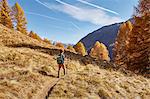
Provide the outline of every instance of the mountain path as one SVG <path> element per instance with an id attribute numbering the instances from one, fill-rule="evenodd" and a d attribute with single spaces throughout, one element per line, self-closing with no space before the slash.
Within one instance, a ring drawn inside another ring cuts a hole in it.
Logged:
<path id="1" fill-rule="evenodd" d="M 42 71 L 38 70 L 38 72 L 44 76 L 46 76 L 51 77 L 51 79 L 47 81 L 45 85 L 41 90 L 42 91 L 36 92 L 38 93 L 34 95 L 31 99 L 48 99 L 55 86 L 59 83 L 59 81 L 65 78 L 66 77 L 68 76 L 66 75 L 74 74 L 78 72 L 80 72 L 84 70 L 84 69 L 77 71 L 70 73 L 69 73 L 64 76 L 60 78 L 57 78 L 51 75 L 49 75 L 44 71 Z M 91 64 L 95 64 L 95 66 L 101 66 L 103 68 L 108 68 L 105 66 L 110 66 L 112 65 L 108 62 L 105 62 L 101 60 L 96 60 L 93 58 L 87 55 L 88 56 L 83 56 L 79 54 L 77 54 L 67 51 L 65 51 L 66 60 L 67 59 L 78 61 L 81 62 L 79 63 L 84 65 Z M 53 56 L 58 55 L 60 51 L 60 49 L 56 49 L 46 48 L 38 46 L 28 45 L 21 44 L 19 45 L 11 45 L 6 47 L 15 48 L 29 48 L 33 50 L 38 51 L 38 52 L 47 54 Z"/>
<path id="2" fill-rule="evenodd" d="M 60 80 L 65 79 L 68 75 L 75 74 L 75 73 L 83 71 L 84 70 L 79 70 L 81 71 L 72 72 L 74 73 L 69 73 L 60 78 L 57 78 L 51 77 L 51 81 L 49 81 L 43 89 L 38 93 L 37 92 L 37 96 L 36 94 L 32 99 L 48 99 L 55 86 L 59 83 Z M 46 73 L 39 73 L 45 76 L 50 76 Z"/>

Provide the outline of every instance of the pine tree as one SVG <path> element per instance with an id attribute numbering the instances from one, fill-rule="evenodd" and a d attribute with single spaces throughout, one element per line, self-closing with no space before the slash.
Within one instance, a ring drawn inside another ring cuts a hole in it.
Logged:
<path id="1" fill-rule="evenodd" d="M 145 13 L 149 13 L 150 11 L 150 0 L 140 0 L 139 3 L 138 8 L 136 8 L 136 16 L 144 15 Z"/>
<path id="2" fill-rule="evenodd" d="M 41 36 L 39 36 L 35 33 L 32 31 L 27 35 L 30 37 L 34 39 L 38 39 L 36 40 L 41 41 L 43 40 L 39 37 Z"/>
<path id="3" fill-rule="evenodd" d="M 74 47 L 75 51 L 79 54 L 83 55 L 84 57 L 87 53 L 84 45 L 82 42 L 78 42 Z"/>
<path id="4" fill-rule="evenodd" d="M 109 53 L 106 46 L 102 43 L 101 43 L 98 41 L 97 41 L 94 46 L 91 50 L 90 52 L 90 56 L 91 56 L 95 58 L 104 60 L 109 61 L 110 61 Z"/>
<path id="5" fill-rule="evenodd" d="M 54 46 L 56 46 L 63 49 L 65 48 L 63 44 L 59 42 L 55 44 L 57 45 Z"/>
<path id="6" fill-rule="evenodd" d="M 0 19 L 0 23 L 7 27 L 11 29 L 13 29 L 13 25 L 11 13 L 11 10 L 8 4 L 7 0 L 2 0 L 1 3 L 0 15 L 1 15 Z"/>
<path id="7" fill-rule="evenodd" d="M 138 6 L 136 15 L 134 16 L 135 22 L 135 24 L 133 24 L 133 29 L 132 34 L 131 32 L 128 36 L 128 42 L 129 42 L 127 46 L 127 51 L 128 59 L 127 63 L 128 69 L 133 70 L 137 70 L 139 72 L 143 72 L 143 73 L 148 69 L 146 68 L 150 68 L 150 29 L 149 31 L 150 27 L 150 1 L 148 0 L 140 0 L 139 6 Z"/>
<path id="8" fill-rule="evenodd" d="M 119 62 L 123 62 L 123 63 L 126 67 L 126 68 L 130 70 L 135 71 L 138 73 L 146 73 L 150 72 L 150 71 L 148 71 L 150 68 L 150 29 L 150 0 L 140 0 L 138 8 L 136 8 L 136 13 L 134 16 L 134 22 L 131 26 L 131 24 L 129 24 L 125 26 L 129 27 L 124 30 L 122 30 L 120 29 L 121 32 L 119 32 L 115 46 L 115 55 L 117 59 L 120 59 Z M 119 58 L 118 57 L 118 56 L 122 56 Z M 125 57 L 125 59 L 122 58 Z"/>
<path id="9" fill-rule="evenodd" d="M 72 47 L 74 46 L 69 45 L 67 48 L 68 50 L 72 52 L 76 52 L 74 48 Z"/>
<path id="10" fill-rule="evenodd" d="M 51 41 L 46 38 L 44 38 L 43 41 L 48 44 L 52 45 Z"/>
<path id="11" fill-rule="evenodd" d="M 118 65 L 124 65 L 126 60 L 127 60 L 126 45 L 128 42 L 127 43 L 127 38 L 128 34 L 132 31 L 133 27 L 131 22 L 129 21 L 126 22 L 122 24 L 121 25 L 116 39 L 114 49 L 113 48 L 114 62 Z"/>
<path id="12" fill-rule="evenodd" d="M 17 25 L 16 26 L 16 30 L 17 30 L 24 34 L 27 34 L 27 31 L 26 26 L 27 22 L 25 17 L 24 12 L 20 5 L 17 3 L 16 3 L 13 8 L 13 12 L 15 19 L 15 21 Z"/>

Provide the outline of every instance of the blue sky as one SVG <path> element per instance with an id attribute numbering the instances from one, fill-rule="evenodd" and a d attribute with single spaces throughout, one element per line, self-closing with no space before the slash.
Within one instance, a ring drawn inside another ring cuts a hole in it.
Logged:
<path id="1" fill-rule="evenodd" d="M 41 37 L 45 37 L 51 40 L 66 43 L 76 44 L 81 38 L 85 36 L 89 33 L 103 26 L 124 21 L 129 19 L 132 15 L 134 6 L 137 6 L 138 2 L 138 0 L 8 0 L 10 5 L 12 6 L 15 2 L 17 2 L 21 5 L 25 12 L 27 19 L 28 23 L 27 26 L 29 31 L 32 30 L 41 36 Z"/>

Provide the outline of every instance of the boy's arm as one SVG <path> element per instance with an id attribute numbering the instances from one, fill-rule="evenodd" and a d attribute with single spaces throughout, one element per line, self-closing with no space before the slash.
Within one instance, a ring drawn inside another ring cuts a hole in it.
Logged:
<path id="1" fill-rule="evenodd" d="M 64 54 L 62 55 L 64 60 L 65 60 L 65 55 Z"/>

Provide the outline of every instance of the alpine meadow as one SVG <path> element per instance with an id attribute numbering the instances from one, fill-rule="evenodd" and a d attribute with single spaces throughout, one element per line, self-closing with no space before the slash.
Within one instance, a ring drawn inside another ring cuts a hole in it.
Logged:
<path id="1" fill-rule="evenodd" d="M 0 0 L 0 99 L 149 99 L 150 97 L 150 0 Z"/>

